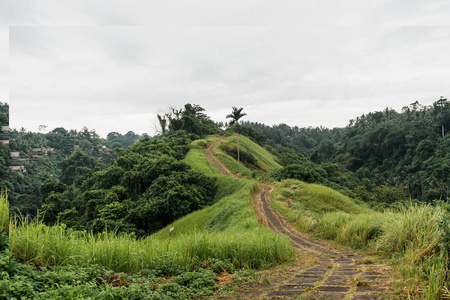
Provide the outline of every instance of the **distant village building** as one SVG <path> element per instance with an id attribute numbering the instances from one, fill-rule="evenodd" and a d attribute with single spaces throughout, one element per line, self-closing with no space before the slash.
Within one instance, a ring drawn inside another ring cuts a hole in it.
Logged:
<path id="1" fill-rule="evenodd" d="M 9 168 L 13 171 L 26 172 L 26 169 L 24 165 L 20 165 L 18 166 L 9 166 Z"/>
<path id="2" fill-rule="evenodd" d="M 9 140 L 9 126 L 1 126 L 0 139 L 1 140 Z"/>
<path id="3" fill-rule="evenodd" d="M 54 148 L 33 148 L 32 150 L 28 152 L 29 157 L 30 155 L 30 160 L 39 160 L 39 158 L 46 156 L 52 152 L 54 152 Z"/>
<path id="4" fill-rule="evenodd" d="M 37 154 L 40 155 L 45 155 L 46 153 L 53 152 L 54 150 L 54 148 L 33 148 L 32 151 Z"/>
<path id="5" fill-rule="evenodd" d="M 16 159 L 16 160 L 20 158 L 20 152 L 11 152 L 11 157 L 12 159 Z"/>
<path id="6" fill-rule="evenodd" d="M 281 148 L 282 146 L 282 144 L 276 144 L 274 145 L 278 148 Z"/>
<path id="7" fill-rule="evenodd" d="M 103 153 L 110 154 L 111 150 L 111 149 L 103 145 L 102 148 L 98 149 L 98 153 L 100 154 Z"/>
<path id="8" fill-rule="evenodd" d="M 1 144 L 8 145 L 9 145 L 9 139 L 7 140 L 1 140 Z"/>

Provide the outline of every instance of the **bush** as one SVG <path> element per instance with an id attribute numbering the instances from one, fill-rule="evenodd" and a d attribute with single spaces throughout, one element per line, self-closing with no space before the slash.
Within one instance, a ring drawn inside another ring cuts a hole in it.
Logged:
<path id="1" fill-rule="evenodd" d="M 323 177 L 313 168 L 307 165 L 291 164 L 293 165 L 288 165 L 280 169 L 273 171 L 271 175 L 273 178 L 279 181 L 283 179 L 287 179 L 288 178 L 293 179 L 297 179 L 308 183 L 321 182 L 323 181 Z"/>

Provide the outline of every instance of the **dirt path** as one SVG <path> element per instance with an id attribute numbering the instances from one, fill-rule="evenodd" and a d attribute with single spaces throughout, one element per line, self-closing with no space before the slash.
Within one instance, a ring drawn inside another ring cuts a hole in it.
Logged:
<path id="1" fill-rule="evenodd" d="M 260 192 L 257 196 L 258 210 L 263 220 L 271 230 L 288 236 L 291 240 L 294 248 L 299 251 L 313 256 L 317 262 L 313 267 L 307 268 L 292 269 L 277 276 L 269 279 L 270 284 L 260 284 L 248 287 L 244 290 L 239 291 L 237 297 L 247 299 L 290 299 L 294 298 L 301 299 L 390 299 L 391 290 L 391 271 L 389 267 L 372 263 L 364 257 L 349 251 L 337 248 L 326 243 L 307 237 L 289 226 L 281 215 L 271 209 L 269 195 L 273 189 L 269 186 L 260 184 Z M 212 154 L 213 149 L 220 142 L 216 142 L 209 147 L 205 153 L 212 164 L 217 167 L 221 174 L 230 175 L 226 169 Z"/>
<path id="2" fill-rule="evenodd" d="M 220 140 L 212 144 L 206 149 L 205 154 L 208 159 L 213 166 L 217 168 L 220 174 L 229 176 L 231 174 L 227 168 L 217 159 L 215 157 L 213 153 L 214 148 L 220 143 Z"/>

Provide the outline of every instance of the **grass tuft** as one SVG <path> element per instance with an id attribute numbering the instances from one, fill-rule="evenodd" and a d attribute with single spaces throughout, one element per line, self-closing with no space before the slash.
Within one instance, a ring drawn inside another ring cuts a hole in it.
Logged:
<path id="1" fill-rule="evenodd" d="M 3 232 L 8 233 L 9 229 L 9 210 L 8 195 L 6 190 L 1 190 L 0 193 L 0 231 L 5 231 Z"/>

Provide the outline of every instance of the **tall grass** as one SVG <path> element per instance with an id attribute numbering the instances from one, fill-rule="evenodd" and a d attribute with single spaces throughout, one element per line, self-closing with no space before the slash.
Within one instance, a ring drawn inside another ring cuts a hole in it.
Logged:
<path id="1" fill-rule="evenodd" d="M 96 264 L 116 271 L 133 273 L 146 269 L 154 268 L 162 264 L 173 263 L 190 268 L 196 265 L 200 261 L 206 261 L 212 259 L 229 260 L 237 267 L 258 268 L 270 264 L 276 264 L 291 259 L 292 247 L 287 240 L 266 230 L 261 229 L 252 231 L 222 232 L 194 231 L 186 234 L 182 234 L 169 239 L 162 239 L 155 237 L 150 237 L 138 240 L 129 235 L 119 235 L 112 232 L 99 234 L 72 231 L 61 226 L 46 226 L 41 223 L 31 223 L 24 220 L 11 222 L 10 246 L 14 256 L 22 261 L 39 265 Z"/>
<path id="2" fill-rule="evenodd" d="M 362 249 L 393 259 L 396 263 L 397 269 L 403 278 L 398 287 L 406 290 L 415 297 L 430 299 L 440 299 L 448 286 L 444 281 L 449 259 L 444 255 L 440 255 L 441 237 L 443 233 L 440 224 L 450 216 L 442 206 L 420 205 L 413 205 L 399 209 L 377 212 L 338 193 L 327 188 L 308 184 L 293 180 L 286 180 L 279 186 L 272 205 L 300 230 L 325 239 L 333 240 L 343 245 L 357 249 Z"/>
<path id="3" fill-rule="evenodd" d="M 1 190 L 0 193 L 0 231 L 2 230 L 6 232 L 7 233 L 8 232 L 9 224 L 9 207 L 7 191 L 5 190 Z"/>
<path id="4" fill-rule="evenodd" d="M 396 212 L 389 211 L 383 214 L 384 220 L 382 227 L 382 234 L 378 237 L 377 244 L 377 250 L 387 253 L 405 253 L 407 249 L 414 249 L 420 252 L 430 245 L 436 245 L 440 239 L 440 235 L 439 224 L 444 216 L 444 211 L 440 206 L 435 207 L 428 205 L 414 205 L 408 208 L 405 208 L 400 211 Z"/>
<path id="5" fill-rule="evenodd" d="M 427 205 L 415 205 L 397 210 L 387 210 L 383 212 L 376 212 L 329 188 L 317 185 L 304 183 L 296 180 L 287 180 L 280 185 L 276 195 L 278 201 L 274 206 L 281 212 L 302 231 L 313 233 L 323 238 L 335 240 L 344 245 L 356 248 L 368 247 L 386 253 L 404 253 L 408 248 L 420 249 L 431 244 L 436 244 L 440 237 L 439 224 L 445 214 L 444 208 Z"/>

